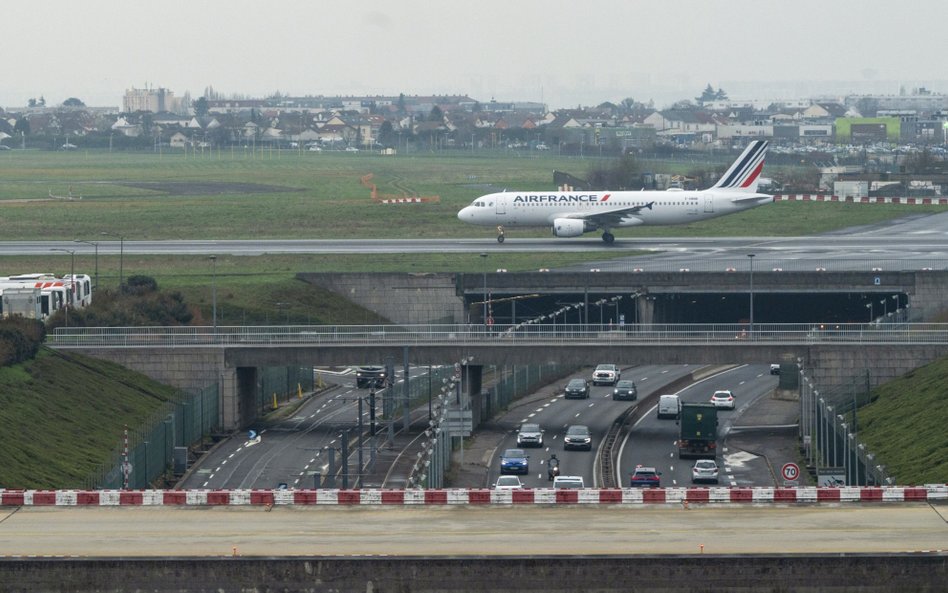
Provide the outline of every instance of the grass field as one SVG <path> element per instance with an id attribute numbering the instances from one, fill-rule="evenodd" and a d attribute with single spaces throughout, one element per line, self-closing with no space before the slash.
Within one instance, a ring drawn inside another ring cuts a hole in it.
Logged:
<path id="1" fill-rule="evenodd" d="M 290 238 L 295 239 L 493 237 L 493 229 L 468 226 L 456 219 L 457 211 L 479 195 L 508 188 L 553 189 L 552 174 L 554 169 L 584 177 L 600 160 L 549 156 L 475 155 L 464 154 L 387 157 L 369 153 L 301 153 L 293 151 L 259 151 L 253 156 L 237 151 L 210 152 L 204 155 L 87 152 L 57 153 L 8 151 L 0 156 L 0 235 L 6 239 L 96 239 L 103 230 L 132 240 L 201 238 L 212 239 Z M 657 236 L 804 235 L 893 218 L 909 212 L 939 211 L 937 207 L 847 204 L 780 203 L 693 225 L 618 230 L 617 237 Z M 374 203 L 360 179 L 369 173 L 381 194 L 441 197 L 438 203 L 391 205 Z M 651 164 L 647 167 L 655 172 L 693 170 L 693 166 L 681 163 Z M 515 230 L 509 236 L 549 236 L 549 229 Z M 82 200 L 50 200 L 48 195 L 65 196 L 71 193 Z"/>

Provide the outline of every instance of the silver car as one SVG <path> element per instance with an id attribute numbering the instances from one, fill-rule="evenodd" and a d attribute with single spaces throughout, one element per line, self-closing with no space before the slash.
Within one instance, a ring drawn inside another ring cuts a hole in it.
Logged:
<path id="1" fill-rule="evenodd" d="M 709 459 L 698 459 L 695 463 L 692 469 L 692 483 L 707 482 L 717 484 L 719 481 L 719 469 L 716 461 Z"/>
<path id="2" fill-rule="evenodd" d="M 518 447 L 543 447 L 543 433 L 538 423 L 523 423 L 518 431 L 517 440 Z"/>

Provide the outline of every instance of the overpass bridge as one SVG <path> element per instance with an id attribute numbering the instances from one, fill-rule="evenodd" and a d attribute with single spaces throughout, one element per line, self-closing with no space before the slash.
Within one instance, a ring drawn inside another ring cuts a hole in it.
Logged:
<path id="1" fill-rule="evenodd" d="M 870 383 L 875 386 L 948 354 L 948 324 L 913 323 L 812 325 L 808 324 L 636 324 L 622 326 L 526 323 L 503 326 L 458 324 L 429 325 L 210 327 L 58 328 L 46 338 L 50 347 L 110 360 L 177 388 L 198 390 L 216 382 L 220 387 L 221 427 L 237 429 L 255 420 L 258 369 L 270 366 L 356 366 L 390 359 L 416 365 L 465 364 L 466 392 L 479 393 L 483 366 L 534 365 L 551 362 L 588 366 L 610 361 L 621 365 L 674 364 L 794 363 L 804 365 L 817 384 L 834 385 L 869 370 Z"/>

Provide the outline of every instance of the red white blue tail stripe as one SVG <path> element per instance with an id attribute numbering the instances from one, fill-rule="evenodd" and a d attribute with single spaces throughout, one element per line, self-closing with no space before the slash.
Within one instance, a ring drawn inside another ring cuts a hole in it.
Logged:
<path id="1" fill-rule="evenodd" d="M 713 187 L 740 191 L 757 192 L 758 179 L 763 167 L 766 153 L 769 142 L 757 140 L 751 143 L 742 154 Z"/>

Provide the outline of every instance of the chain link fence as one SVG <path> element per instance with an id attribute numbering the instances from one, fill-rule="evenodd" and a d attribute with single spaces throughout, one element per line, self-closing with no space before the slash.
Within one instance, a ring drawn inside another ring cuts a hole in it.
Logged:
<path id="1" fill-rule="evenodd" d="M 895 479 L 858 437 L 858 409 L 870 402 L 871 376 L 868 370 L 836 385 L 816 386 L 801 368 L 800 394 L 801 410 L 800 430 L 804 454 L 809 466 L 815 470 L 819 486 L 861 486 L 892 485 Z"/>
<path id="2" fill-rule="evenodd" d="M 140 425 L 128 428 L 128 460 L 124 456 L 125 442 L 120 443 L 110 455 L 109 461 L 103 464 L 85 480 L 84 487 L 88 489 L 120 489 L 125 487 L 127 470 L 127 488 L 132 489 L 148 488 L 163 475 L 169 475 L 174 461 L 175 447 L 200 448 L 206 438 L 220 428 L 220 388 L 216 382 L 195 393 L 181 392 L 177 400 L 167 404 Z M 270 411 L 275 403 L 287 401 L 303 392 L 313 390 L 315 379 L 314 369 L 305 367 L 267 367 L 260 370 L 257 385 L 257 407 L 260 412 Z"/>

